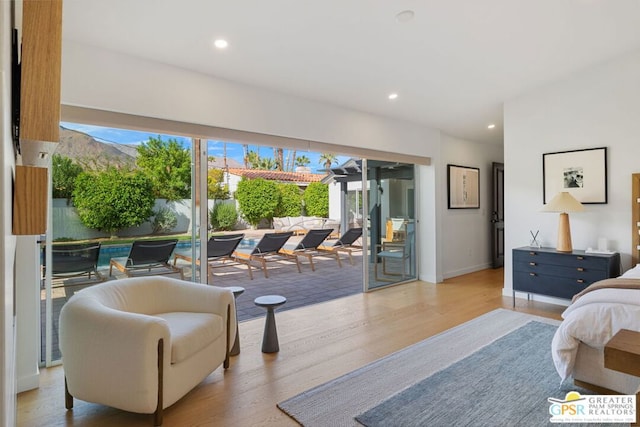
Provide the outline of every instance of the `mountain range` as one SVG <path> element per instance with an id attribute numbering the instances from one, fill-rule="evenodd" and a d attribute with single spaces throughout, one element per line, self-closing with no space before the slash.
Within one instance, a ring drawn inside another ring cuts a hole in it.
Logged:
<path id="1" fill-rule="evenodd" d="M 108 165 L 116 166 L 135 165 L 135 161 L 137 156 L 137 145 L 129 144 L 111 143 L 99 141 L 93 137 L 85 133 L 65 128 L 60 126 L 60 141 L 54 153 L 60 155 L 70 158 L 79 164 L 86 168 L 95 169 L 101 169 Z M 209 161 L 208 168 L 223 168 L 224 164 L 223 159 L 216 157 L 214 161 Z M 244 166 L 234 159 L 227 157 L 227 165 L 231 168 L 243 168 Z"/>
<path id="2" fill-rule="evenodd" d="M 55 154 L 61 155 L 70 158 L 84 167 L 99 168 L 109 165 L 117 166 L 130 165 L 134 165 L 137 154 L 136 146 L 132 145 L 101 142 L 87 134 L 73 130 L 60 127 L 60 141 L 56 149 Z"/>

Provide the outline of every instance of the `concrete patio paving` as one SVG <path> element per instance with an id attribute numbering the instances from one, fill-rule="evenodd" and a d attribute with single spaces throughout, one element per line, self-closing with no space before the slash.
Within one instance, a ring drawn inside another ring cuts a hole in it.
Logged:
<path id="1" fill-rule="evenodd" d="M 253 300 L 259 296 L 277 294 L 287 298 L 287 303 L 277 309 L 279 311 L 286 310 L 326 301 L 362 292 L 362 255 L 360 251 L 353 254 L 354 265 L 350 265 L 347 255 L 341 254 L 342 268 L 338 267 L 338 264 L 334 258 L 319 256 L 314 258 L 315 270 L 313 272 L 305 258 L 300 259 L 302 273 L 298 273 L 294 262 L 287 260 L 271 262 L 267 264 L 269 277 L 265 278 L 261 269 L 257 267 L 253 268 L 253 280 L 249 279 L 246 265 L 237 265 L 216 269 L 212 285 L 224 287 L 237 286 L 245 288 L 245 292 L 237 298 L 238 319 L 241 321 L 264 315 L 265 310 L 254 305 Z M 190 278 L 190 266 L 184 267 L 185 278 Z"/>

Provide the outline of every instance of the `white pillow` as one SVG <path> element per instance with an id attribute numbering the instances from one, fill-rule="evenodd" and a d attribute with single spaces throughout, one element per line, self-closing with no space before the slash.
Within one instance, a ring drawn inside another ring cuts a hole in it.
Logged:
<path id="1" fill-rule="evenodd" d="M 620 276 L 618 277 L 621 278 L 640 278 L 640 264 L 637 264 L 636 266 L 628 270 Z"/>

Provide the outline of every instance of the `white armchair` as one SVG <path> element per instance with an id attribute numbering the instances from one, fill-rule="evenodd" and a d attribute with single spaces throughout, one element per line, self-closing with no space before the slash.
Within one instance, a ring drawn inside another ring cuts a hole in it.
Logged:
<path id="1" fill-rule="evenodd" d="M 232 292 L 226 289 L 187 282 L 169 277 L 149 276 L 117 280 L 96 285 L 78 292 L 64 306 L 60 315 L 60 344 L 65 375 L 66 409 L 71 409 L 75 398 L 138 413 L 154 413 L 154 425 L 162 425 L 162 410 L 177 401 L 223 363 L 225 369 L 229 366 L 229 354 L 236 333 L 235 304 Z"/>

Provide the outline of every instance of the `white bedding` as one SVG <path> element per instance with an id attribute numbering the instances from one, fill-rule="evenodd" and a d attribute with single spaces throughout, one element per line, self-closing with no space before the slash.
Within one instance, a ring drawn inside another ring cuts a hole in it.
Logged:
<path id="1" fill-rule="evenodd" d="M 621 329 L 640 331 L 640 291 L 636 289 L 599 289 L 585 294 L 565 310 L 562 315 L 564 320 L 559 327 L 554 336 L 552 343 L 552 353 L 555 367 L 563 381 L 572 374 L 579 343 L 582 342 L 594 348 L 603 349 L 606 343 Z"/>

